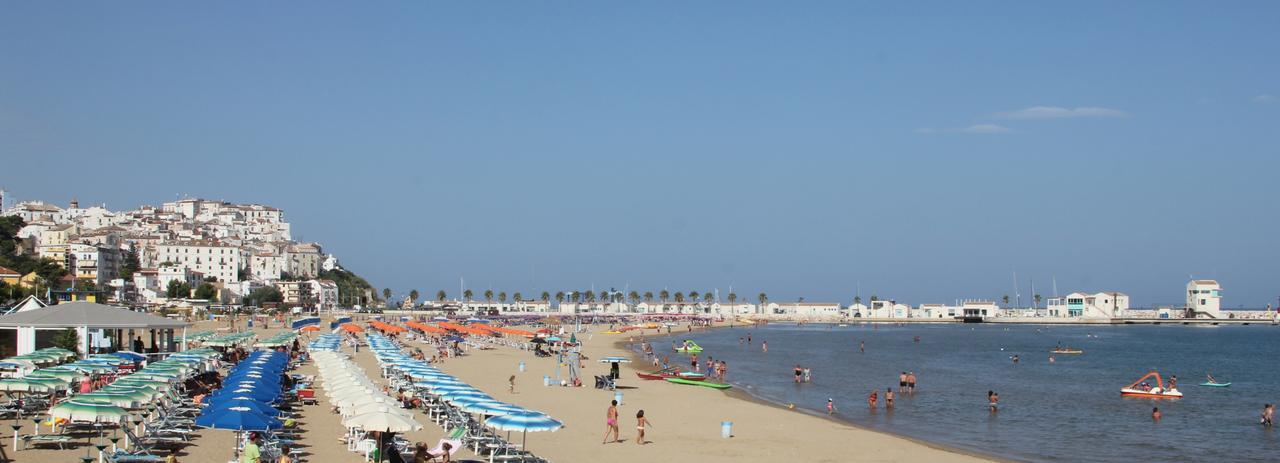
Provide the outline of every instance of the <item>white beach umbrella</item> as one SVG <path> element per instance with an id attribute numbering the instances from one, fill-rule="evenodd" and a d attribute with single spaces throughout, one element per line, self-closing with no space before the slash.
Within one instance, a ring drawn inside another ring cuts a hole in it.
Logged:
<path id="1" fill-rule="evenodd" d="M 422 426 L 411 418 L 392 412 L 388 408 L 384 407 L 377 411 L 356 415 L 343 420 L 344 426 L 361 428 L 366 431 L 395 432 L 407 432 L 421 430 Z"/>

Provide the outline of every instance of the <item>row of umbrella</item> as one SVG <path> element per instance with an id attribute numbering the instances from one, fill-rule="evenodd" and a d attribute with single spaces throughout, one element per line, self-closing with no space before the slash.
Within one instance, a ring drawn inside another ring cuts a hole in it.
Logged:
<path id="1" fill-rule="evenodd" d="M 482 415 L 486 427 L 499 431 L 522 432 L 522 446 L 528 432 L 555 431 L 563 427 L 563 423 L 543 413 L 531 410 L 498 400 L 462 381 L 420 360 L 415 359 L 403 353 L 399 347 L 387 338 L 376 334 L 369 334 L 367 338 L 371 349 L 382 366 L 412 379 L 414 386 L 464 412 Z"/>
<path id="2" fill-rule="evenodd" d="M 131 410 L 139 409 L 153 403 L 164 403 L 177 399 L 173 392 L 177 383 L 198 372 L 206 371 L 216 365 L 218 353 L 210 349 L 198 349 L 172 355 L 168 358 L 148 365 L 134 373 L 123 377 L 96 391 L 73 396 L 48 410 L 51 417 L 70 421 L 120 424 Z M 95 359 L 107 364 L 112 360 L 103 356 Z M 77 363 L 96 360 L 90 358 Z M 120 357 L 111 356 L 122 361 Z"/>
<path id="3" fill-rule="evenodd" d="M 256 336 L 253 332 L 242 332 L 240 333 L 232 333 L 214 336 L 205 340 L 203 343 L 204 346 L 215 347 L 228 347 L 246 344 Z"/>
<path id="4" fill-rule="evenodd" d="M 312 352 L 327 351 L 335 351 L 339 349 L 342 341 L 342 337 L 335 334 L 325 334 L 319 336 L 307 345 L 308 350 Z"/>
<path id="5" fill-rule="evenodd" d="M 205 398 L 208 404 L 195 419 L 196 425 L 208 428 L 233 430 L 238 432 L 275 430 L 283 427 L 283 422 L 277 418 L 279 411 L 273 405 L 281 400 L 283 393 L 281 379 L 288 366 L 289 356 L 285 353 L 270 351 L 255 351 L 231 369 L 223 380 L 222 387 Z"/>
<path id="6" fill-rule="evenodd" d="M 284 331 L 252 344 L 254 348 L 275 348 L 289 345 L 297 336 L 296 333 L 289 331 Z"/>

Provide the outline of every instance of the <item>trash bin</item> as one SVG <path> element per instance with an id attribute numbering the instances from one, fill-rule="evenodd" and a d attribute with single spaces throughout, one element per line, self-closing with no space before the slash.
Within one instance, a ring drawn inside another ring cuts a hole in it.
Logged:
<path id="1" fill-rule="evenodd" d="M 518 365 L 518 371 L 523 372 L 526 370 L 526 366 L 525 362 L 521 361 Z"/>
<path id="2" fill-rule="evenodd" d="M 721 434 L 722 438 L 732 438 L 732 422 L 728 421 L 721 422 Z"/>
<path id="3" fill-rule="evenodd" d="M 551 382 L 549 375 L 544 375 L 544 386 L 550 386 Z"/>

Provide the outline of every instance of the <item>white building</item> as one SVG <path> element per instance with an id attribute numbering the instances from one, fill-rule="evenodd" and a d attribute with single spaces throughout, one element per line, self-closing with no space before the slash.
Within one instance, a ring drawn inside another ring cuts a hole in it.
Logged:
<path id="1" fill-rule="evenodd" d="M 765 307 L 765 314 L 772 314 L 802 317 L 838 317 L 843 315 L 841 308 L 839 303 L 811 302 L 768 302 Z"/>
<path id="2" fill-rule="evenodd" d="M 339 292 L 336 282 L 329 280 L 311 280 L 307 282 L 312 286 L 311 294 L 315 301 L 315 309 L 321 312 L 330 312 L 334 311 L 340 307 Z"/>
<path id="3" fill-rule="evenodd" d="M 269 251 L 264 251 L 251 254 L 249 269 L 254 280 L 276 280 L 280 278 L 287 265 L 285 258 L 277 253 Z"/>
<path id="4" fill-rule="evenodd" d="M 118 278 L 121 267 L 122 258 L 119 249 L 109 247 L 86 244 L 70 244 L 68 250 L 67 261 L 70 272 L 78 280 L 91 280 L 97 285 L 101 286 L 113 279 Z"/>
<path id="5" fill-rule="evenodd" d="M 287 268 L 286 271 L 291 275 L 295 277 L 308 278 L 313 278 L 319 274 L 321 261 L 323 260 L 322 250 L 318 243 L 300 243 L 287 246 L 284 255 L 286 259 Z"/>
<path id="6" fill-rule="evenodd" d="M 243 267 L 240 249 L 217 241 L 182 241 L 180 242 L 161 244 L 156 247 L 156 258 L 162 265 L 167 262 L 192 269 L 205 275 L 215 277 L 220 282 L 239 282 L 239 272 Z"/>
<path id="7" fill-rule="evenodd" d="M 949 306 L 945 304 L 933 303 L 928 303 L 924 304 L 919 304 L 916 308 L 911 311 L 912 318 L 941 319 L 954 319 L 959 314 L 963 313 L 961 308 L 954 306 Z"/>
<path id="8" fill-rule="evenodd" d="M 1124 317 L 1129 308 L 1129 296 L 1123 293 L 1115 292 L 1101 292 L 1092 294 L 1077 292 L 1062 297 L 1048 299 L 1047 312 L 1049 317 L 1088 318 L 1117 318 Z"/>
<path id="9" fill-rule="evenodd" d="M 732 303 L 725 301 L 715 302 L 710 305 L 711 313 L 719 315 L 754 315 L 758 313 L 758 309 L 757 305 L 742 301 L 736 301 Z"/>
<path id="10" fill-rule="evenodd" d="M 849 313 L 851 317 L 872 318 L 880 318 L 884 319 L 893 318 L 908 318 L 912 310 L 909 306 L 889 300 L 872 300 L 870 306 L 866 306 L 861 304 L 855 304 L 850 307 Z"/>
<path id="11" fill-rule="evenodd" d="M 1187 286 L 1187 308 L 1193 310 L 1198 314 L 1204 314 L 1212 318 L 1220 318 L 1221 314 L 1220 310 L 1221 306 L 1221 287 L 1216 280 L 1191 280 Z"/>

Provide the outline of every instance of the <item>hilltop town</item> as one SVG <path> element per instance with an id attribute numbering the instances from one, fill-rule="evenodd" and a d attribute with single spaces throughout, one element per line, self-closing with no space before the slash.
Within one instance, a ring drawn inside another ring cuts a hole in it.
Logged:
<path id="1" fill-rule="evenodd" d="M 13 227 L 8 262 L 0 262 L 0 279 L 7 288 L 2 296 L 31 295 L 49 302 L 84 300 L 139 307 L 203 308 L 230 305 L 302 307 L 311 310 L 327 310 L 369 303 L 377 297 L 369 283 L 342 269 L 336 256 L 325 253 L 320 243 L 294 241 L 291 226 L 280 209 L 263 204 L 235 204 L 224 201 L 190 198 L 118 212 L 98 205 L 83 207 L 74 198 L 65 208 L 42 201 L 23 201 L 2 210 L 7 227 Z"/>

